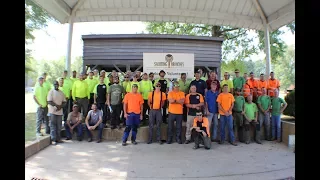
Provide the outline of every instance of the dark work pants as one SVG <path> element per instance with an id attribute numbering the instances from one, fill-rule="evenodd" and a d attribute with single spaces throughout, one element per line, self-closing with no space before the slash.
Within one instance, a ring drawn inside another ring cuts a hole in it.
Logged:
<path id="1" fill-rule="evenodd" d="M 142 119 L 143 124 L 146 124 L 147 121 L 146 120 L 147 116 L 146 114 L 147 110 L 150 115 L 150 108 L 148 104 L 148 100 L 144 100 L 143 109 L 143 121 Z"/>
<path id="2" fill-rule="evenodd" d="M 123 105 L 122 103 L 121 110 L 121 120 L 123 124 L 123 126 L 126 126 L 126 120 L 124 116 Z"/>
<path id="3" fill-rule="evenodd" d="M 183 115 L 181 114 L 175 114 L 169 113 L 168 120 L 168 127 L 167 131 L 168 135 L 167 136 L 167 140 L 168 142 L 172 142 L 173 135 L 173 131 L 174 121 L 176 121 L 176 142 L 181 141 L 182 122 L 182 119 Z"/>
<path id="4" fill-rule="evenodd" d="M 201 132 L 197 132 L 194 128 L 191 133 L 192 135 L 193 140 L 194 138 L 195 146 L 199 147 L 198 146 L 201 144 L 203 144 L 205 148 L 206 149 L 210 149 L 211 147 L 211 142 L 209 137 L 207 135 L 205 138 Z"/>
<path id="5" fill-rule="evenodd" d="M 167 107 L 168 101 L 166 101 L 168 100 L 164 101 L 164 104 L 162 108 L 162 119 L 163 123 L 167 123 Z"/>
<path id="6" fill-rule="evenodd" d="M 61 136 L 60 136 L 61 134 L 62 122 L 62 115 L 60 115 L 50 114 L 50 132 L 51 140 L 53 141 L 57 141 L 61 140 Z"/>
<path id="7" fill-rule="evenodd" d="M 111 117 L 111 125 L 112 127 L 119 126 L 120 122 L 120 120 L 121 108 L 122 104 L 117 104 L 119 105 L 111 105 L 112 110 Z"/>
<path id="8" fill-rule="evenodd" d="M 63 121 L 66 122 L 69 111 L 68 112 L 69 106 L 68 102 L 69 103 L 70 102 L 68 98 L 67 103 L 63 108 Z"/>
<path id="9" fill-rule="evenodd" d="M 39 107 L 37 108 L 36 117 L 36 133 L 40 133 L 41 131 L 40 132 L 41 128 L 41 125 L 44 120 L 45 123 L 45 132 L 46 134 L 50 134 L 49 117 L 47 116 L 48 112 L 48 107 L 43 108 Z"/>
<path id="10" fill-rule="evenodd" d="M 104 124 L 102 123 L 101 123 L 96 127 L 95 131 L 97 128 L 99 132 L 98 133 L 98 139 L 102 139 L 102 133 L 104 128 Z M 92 133 L 91 132 L 86 125 L 85 123 L 84 125 L 85 127 L 89 138 L 92 138 Z M 89 126 L 93 126 L 96 124 L 89 123 Z"/>
<path id="11" fill-rule="evenodd" d="M 91 110 L 91 106 L 94 102 L 94 93 L 90 93 L 90 97 L 88 105 L 88 111 Z"/>
<path id="12" fill-rule="evenodd" d="M 68 101 L 68 105 L 69 107 L 68 112 L 72 112 L 73 110 L 72 106 L 73 108 L 73 99 L 71 95 Z"/>
<path id="13" fill-rule="evenodd" d="M 98 104 L 98 109 L 102 111 L 103 112 L 102 123 L 105 124 L 106 124 L 106 107 L 105 103 L 98 103 L 97 106 Z"/>
<path id="14" fill-rule="evenodd" d="M 161 139 L 160 135 L 161 131 L 161 119 L 162 121 L 161 109 L 156 110 L 152 109 L 149 112 L 149 142 L 152 142 L 153 136 L 153 129 L 155 122 L 156 124 L 156 129 L 157 141 L 160 141 Z"/>
<path id="15" fill-rule="evenodd" d="M 187 122 L 187 108 L 185 104 L 183 104 L 183 121 L 186 122 Z"/>
<path id="16" fill-rule="evenodd" d="M 140 114 L 130 113 L 128 113 L 128 114 L 126 125 L 122 139 L 123 142 L 126 142 L 131 130 L 132 130 L 131 139 L 131 141 L 135 141 L 136 140 L 137 130 L 139 126 L 140 122 Z"/>
<path id="17" fill-rule="evenodd" d="M 76 96 L 76 100 L 79 107 L 79 111 L 82 112 L 82 113 L 85 118 L 88 112 L 88 102 L 89 104 L 88 99 L 87 97 L 83 98 L 77 98 Z"/>
<path id="18" fill-rule="evenodd" d="M 78 125 L 74 127 L 73 131 L 76 131 L 77 133 L 77 137 L 82 137 L 82 123 L 79 123 Z M 65 126 L 66 134 L 67 138 L 70 138 L 71 140 L 72 136 L 72 135 L 69 127 L 67 123 L 65 123 L 64 126 Z M 74 124 L 70 123 L 71 128 Z"/>

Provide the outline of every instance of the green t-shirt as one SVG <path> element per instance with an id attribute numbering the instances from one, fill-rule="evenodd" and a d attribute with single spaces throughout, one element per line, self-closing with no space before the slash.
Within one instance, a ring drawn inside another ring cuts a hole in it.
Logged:
<path id="1" fill-rule="evenodd" d="M 271 103 L 271 100 L 269 96 L 265 95 L 263 96 L 259 96 L 257 102 L 257 104 L 260 104 L 262 106 L 263 110 L 267 110 Z"/>
<path id="2" fill-rule="evenodd" d="M 60 90 L 64 93 L 65 97 L 69 99 L 70 98 L 70 94 L 71 90 L 69 86 L 63 85 L 63 87 L 59 87 L 59 91 Z"/>
<path id="3" fill-rule="evenodd" d="M 243 89 L 243 85 L 245 84 L 245 79 L 242 77 L 235 77 L 233 80 L 233 85 L 234 89 L 239 88 L 239 89 Z"/>
<path id="4" fill-rule="evenodd" d="M 244 107 L 244 111 L 246 115 L 249 119 L 249 123 L 252 119 L 253 121 L 256 117 L 256 113 L 258 110 L 258 109 L 255 103 L 251 102 L 253 103 L 248 104 L 250 103 L 245 103 Z"/>
<path id="5" fill-rule="evenodd" d="M 282 98 L 278 97 L 276 98 L 272 98 L 271 102 L 272 110 L 272 115 L 281 115 L 280 112 L 281 106 L 282 104 L 286 104 L 286 103 Z"/>
<path id="6" fill-rule="evenodd" d="M 187 94 L 189 93 L 189 91 L 188 87 L 189 87 L 191 82 L 187 80 L 184 82 L 181 80 L 178 81 L 179 86 L 179 90 Z"/>
<path id="7" fill-rule="evenodd" d="M 144 100 L 147 100 L 148 98 L 149 91 L 150 92 L 154 91 L 153 90 L 153 85 L 151 81 L 149 80 L 141 80 L 140 82 L 140 86 L 142 94 Z"/>
<path id="8" fill-rule="evenodd" d="M 125 92 L 123 87 L 121 85 L 117 84 L 112 84 L 108 89 L 107 91 L 109 95 L 110 93 L 110 104 L 113 105 L 117 105 L 121 103 L 122 101 L 122 94 Z"/>
<path id="9" fill-rule="evenodd" d="M 245 100 L 243 96 L 234 96 L 235 100 L 234 106 L 233 109 L 234 111 L 241 112 L 243 111 L 243 107 L 245 102 Z"/>
<path id="10" fill-rule="evenodd" d="M 35 86 L 34 94 L 36 97 L 39 103 L 42 107 L 46 107 L 47 105 L 47 99 L 48 91 L 46 87 L 42 85 L 43 86 L 37 85 L 39 86 Z"/>

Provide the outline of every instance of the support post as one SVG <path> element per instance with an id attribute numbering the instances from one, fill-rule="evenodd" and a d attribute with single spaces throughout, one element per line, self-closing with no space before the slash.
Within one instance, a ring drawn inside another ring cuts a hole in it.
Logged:
<path id="1" fill-rule="evenodd" d="M 130 70 L 130 64 L 127 64 L 126 67 L 126 72 Z"/>
<path id="2" fill-rule="evenodd" d="M 271 71 L 271 58 L 270 47 L 270 43 L 269 28 L 267 24 L 264 24 L 264 28 L 265 28 L 264 32 L 265 40 L 265 46 L 266 62 L 266 77 L 269 77 L 269 75 Z"/>
<path id="3" fill-rule="evenodd" d="M 67 73 L 72 73 L 70 72 L 71 64 L 71 53 L 72 43 L 73 27 L 73 17 L 72 15 L 69 19 L 69 25 L 68 36 L 67 49 L 66 60 L 65 69 L 69 72 Z"/>
<path id="4" fill-rule="evenodd" d="M 139 71 L 143 66 L 144 65 L 140 65 L 134 72 Z"/>

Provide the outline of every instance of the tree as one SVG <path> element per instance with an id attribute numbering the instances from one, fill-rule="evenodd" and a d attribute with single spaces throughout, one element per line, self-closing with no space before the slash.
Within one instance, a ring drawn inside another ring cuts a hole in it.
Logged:
<path id="1" fill-rule="evenodd" d="M 25 3 L 25 46 L 26 44 L 25 53 L 25 64 L 26 66 L 25 70 L 27 73 L 33 71 L 33 69 L 30 65 L 31 57 L 31 51 L 27 48 L 27 44 L 32 43 L 35 37 L 33 36 L 32 32 L 35 30 L 41 29 L 46 27 L 48 22 L 51 20 L 54 20 L 49 14 L 31 0 L 26 0 Z"/>
<path id="2" fill-rule="evenodd" d="M 276 78 L 278 78 L 279 79 L 281 83 L 281 87 L 279 87 L 283 90 L 286 90 L 290 85 L 294 85 L 295 83 L 295 47 L 292 45 L 286 49 L 286 50 L 283 57 L 279 57 L 277 61 L 274 65 L 274 70 Z"/>
<path id="3" fill-rule="evenodd" d="M 183 35 L 204 36 L 221 37 L 225 39 L 222 45 L 222 60 L 226 61 L 231 60 L 243 60 L 260 51 L 264 49 L 264 35 L 263 31 L 256 31 L 259 38 L 259 42 L 258 46 L 252 43 L 255 37 L 248 36 L 248 29 L 242 28 L 236 28 L 228 26 L 217 26 L 198 24 L 191 24 L 171 22 L 148 22 L 146 30 L 150 33 L 155 34 L 174 34 Z M 270 34 L 271 54 L 271 58 L 273 61 L 282 56 L 286 47 L 286 46 L 279 36 L 284 32 L 278 29 Z M 295 24 L 293 22 L 286 26 L 289 27 L 292 32 L 294 32 Z"/>

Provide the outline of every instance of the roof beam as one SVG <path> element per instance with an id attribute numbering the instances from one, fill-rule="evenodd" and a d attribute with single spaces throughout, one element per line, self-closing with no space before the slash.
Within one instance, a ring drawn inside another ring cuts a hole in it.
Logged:
<path id="1" fill-rule="evenodd" d="M 292 1 L 292 2 L 286 5 L 278 10 L 267 17 L 269 24 L 270 24 L 284 16 L 289 15 L 287 14 L 292 14 L 294 17 L 295 7 L 295 0 Z"/>
<path id="2" fill-rule="evenodd" d="M 71 8 L 62 0 L 53 0 L 53 1 L 66 15 L 70 16 L 71 14 Z"/>
<path id="3" fill-rule="evenodd" d="M 194 10 L 187 10 L 175 9 L 169 8 L 171 9 L 157 8 L 114 8 L 110 9 L 106 8 L 100 9 L 102 8 L 96 8 L 98 9 L 90 10 L 80 10 L 76 12 L 76 17 L 99 16 L 103 16 L 126 15 L 134 15 L 167 16 L 175 16 L 195 18 L 201 18 L 220 19 L 233 21 L 235 20 L 242 21 L 246 21 L 252 23 L 262 23 L 261 19 L 257 17 L 253 17 L 234 14 L 230 14 L 221 12 L 213 11 L 201 11 L 201 12 Z"/>
<path id="4" fill-rule="evenodd" d="M 268 28 L 271 30 L 272 30 L 268 22 L 266 15 L 261 7 L 261 6 L 258 0 L 252 0 L 252 2 L 254 5 L 257 11 L 258 11 L 263 22 L 263 24 L 267 24 Z"/>
<path id="5" fill-rule="evenodd" d="M 75 15 L 77 10 L 78 10 L 79 6 L 80 8 L 86 0 L 78 0 L 77 2 L 72 9 L 72 11 L 71 15 L 74 16 Z"/>

